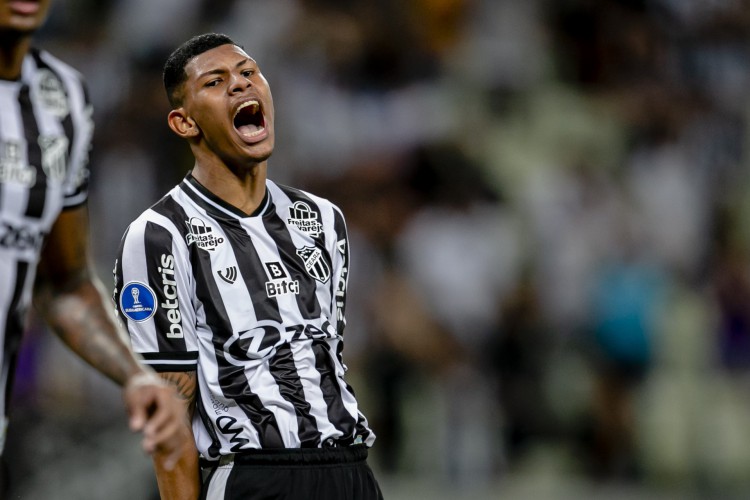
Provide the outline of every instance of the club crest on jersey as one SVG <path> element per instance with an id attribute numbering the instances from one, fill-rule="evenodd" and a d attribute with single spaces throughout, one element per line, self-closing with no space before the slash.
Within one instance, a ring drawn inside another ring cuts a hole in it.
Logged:
<path id="1" fill-rule="evenodd" d="M 142 322 L 148 320 L 155 314 L 157 307 L 154 293 L 149 286 L 142 283 L 133 281 L 125 284 L 121 291 L 119 303 L 121 312 L 130 319 L 136 322 Z"/>
<path id="2" fill-rule="evenodd" d="M 312 210 L 308 204 L 299 200 L 292 205 L 289 209 L 290 216 L 287 221 L 291 225 L 295 226 L 299 230 L 304 233 L 314 237 L 318 235 L 322 232 L 322 225 L 318 220 L 318 214 Z"/>
<path id="3" fill-rule="evenodd" d="M 0 141 L 0 182 L 5 183 L 14 183 L 29 187 L 34 185 L 36 181 L 36 169 L 28 165 L 24 153 L 26 146 L 24 142 L 18 141 Z"/>
<path id="4" fill-rule="evenodd" d="M 296 254 L 302 259 L 306 270 L 309 275 L 318 281 L 325 283 L 330 279 L 331 271 L 329 266 L 325 260 L 320 249 L 307 246 L 296 250 Z"/>
<path id="5" fill-rule="evenodd" d="M 215 236 L 212 227 L 207 225 L 203 220 L 197 217 L 193 217 L 188 221 L 186 221 L 189 232 L 186 237 L 187 244 L 189 245 L 195 243 L 199 248 L 210 251 L 214 251 L 216 247 L 224 242 L 224 238 Z"/>
<path id="6" fill-rule="evenodd" d="M 42 69 L 38 71 L 37 89 L 36 87 L 37 96 L 44 108 L 56 117 L 61 119 L 66 117 L 70 111 L 65 91 L 62 83 L 58 77 L 51 71 L 47 69 Z"/>
<path id="7" fill-rule="evenodd" d="M 299 280 L 290 280 L 287 273 L 279 262 L 266 262 L 265 265 L 270 280 L 265 283 L 266 291 L 268 297 L 273 298 L 278 296 L 291 294 L 295 295 L 299 295 Z"/>
<path id="8" fill-rule="evenodd" d="M 65 176 L 66 166 L 66 159 L 69 141 L 65 136 L 39 136 L 38 141 L 42 154 L 42 167 L 48 178 L 61 183 Z"/>

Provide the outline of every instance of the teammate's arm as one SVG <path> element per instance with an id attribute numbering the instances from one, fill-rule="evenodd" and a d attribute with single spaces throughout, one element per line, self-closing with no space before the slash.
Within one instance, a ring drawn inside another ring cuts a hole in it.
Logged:
<path id="1" fill-rule="evenodd" d="M 131 430 L 143 432 L 143 449 L 149 453 L 157 452 L 166 458 L 165 463 L 167 467 L 174 464 L 188 438 L 178 417 L 182 412 L 181 404 L 175 396 L 174 390 L 152 371 L 143 367 L 130 349 L 124 334 L 118 327 L 112 310 L 107 304 L 101 283 L 93 273 L 89 260 L 88 214 L 85 205 L 61 213 L 46 239 L 38 269 L 34 293 L 34 301 L 36 308 L 55 333 L 80 357 L 109 378 L 124 387 L 124 398 L 130 417 Z"/>
<path id="2" fill-rule="evenodd" d="M 164 467 L 163 456 L 159 453 L 154 453 L 154 464 L 161 500 L 197 500 L 200 494 L 199 463 L 198 453 L 193 438 L 183 445 L 181 456 L 172 470 Z M 190 424 L 195 407 L 197 390 L 197 379 L 195 370 L 188 372 L 166 372 L 160 374 L 163 378 L 176 387 L 180 396 L 184 412 L 180 421 L 186 431 L 192 438 L 193 434 Z"/>

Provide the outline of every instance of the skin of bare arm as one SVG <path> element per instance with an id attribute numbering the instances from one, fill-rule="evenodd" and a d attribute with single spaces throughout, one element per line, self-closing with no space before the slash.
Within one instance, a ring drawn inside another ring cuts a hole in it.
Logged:
<path id="1" fill-rule="evenodd" d="M 34 293 L 34 304 L 41 316 L 68 347 L 93 367 L 124 388 L 123 396 L 130 416 L 129 425 L 132 430 L 143 432 L 143 448 L 148 454 L 160 453 L 165 467 L 172 467 L 181 453 L 185 442 L 193 440 L 185 432 L 180 420 L 183 410 L 173 388 L 162 380 L 152 371 L 142 366 L 129 346 L 125 332 L 118 326 L 110 300 L 106 298 L 102 284 L 92 271 L 89 255 L 88 213 L 85 205 L 61 212 L 46 239 L 37 271 Z"/>
<path id="2" fill-rule="evenodd" d="M 158 452 L 153 455 L 155 468 L 161 500 L 198 500 L 200 493 L 200 473 L 198 452 L 194 443 L 192 431 L 190 424 L 195 407 L 197 391 L 197 382 L 196 371 L 190 372 L 169 372 L 160 374 L 163 378 L 176 387 L 184 408 L 184 412 L 181 422 L 191 437 L 190 442 L 184 444 L 181 455 L 173 468 L 167 469 L 164 465 L 164 456 Z"/>

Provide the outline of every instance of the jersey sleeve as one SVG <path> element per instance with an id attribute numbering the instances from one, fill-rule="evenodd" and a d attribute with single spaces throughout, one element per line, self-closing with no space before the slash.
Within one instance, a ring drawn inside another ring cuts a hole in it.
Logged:
<path id="1" fill-rule="evenodd" d="M 338 334 L 343 336 L 344 330 L 346 323 L 345 314 L 349 267 L 349 241 L 344 217 L 338 207 L 333 206 L 334 218 L 334 224 L 335 244 L 332 251 L 333 283 L 334 288 L 333 299 L 334 303 L 332 306 L 336 316 L 336 329 Z"/>
<path id="2" fill-rule="evenodd" d="M 115 284 L 114 299 L 118 315 L 127 327 L 134 351 L 141 355 L 145 363 L 158 372 L 196 370 L 198 355 L 195 321 L 196 316 L 191 297 L 192 282 L 187 250 L 179 238 L 166 227 L 142 217 L 131 225 L 122 240 L 114 270 Z"/>
<path id="3" fill-rule="evenodd" d="M 63 188 L 64 192 L 63 208 L 70 208 L 80 205 L 86 202 L 88 198 L 89 174 L 89 155 L 91 148 L 94 129 L 93 112 L 93 107 L 90 101 L 87 88 L 83 79 L 79 77 L 79 85 L 71 86 L 68 91 L 71 103 L 70 119 L 73 125 L 74 135 L 70 138 L 68 166 Z"/>
<path id="4" fill-rule="evenodd" d="M 63 182 L 63 208 L 70 208 L 86 203 L 88 196 L 89 170 L 88 162 L 94 130 L 93 113 L 93 108 L 86 83 L 82 75 L 77 71 L 44 51 L 40 51 L 39 55 L 40 63 L 50 69 L 61 80 L 64 90 L 67 106 L 59 111 L 62 128 L 65 130 L 68 143 L 67 165 Z"/>

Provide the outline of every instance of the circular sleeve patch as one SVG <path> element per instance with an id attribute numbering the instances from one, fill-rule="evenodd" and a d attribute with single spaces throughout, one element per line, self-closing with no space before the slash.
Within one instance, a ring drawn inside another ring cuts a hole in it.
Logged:
<path id="1" fill-rule="evenodd" d="M 139 282 L 128 282 L 122 289 L 120 296 L 120 309 L 123 314 L 133 321 L 140 322 L 148 320 L 155 314 L 157 307 L 154 293 L 151 288 L 144 284 Z"/>

